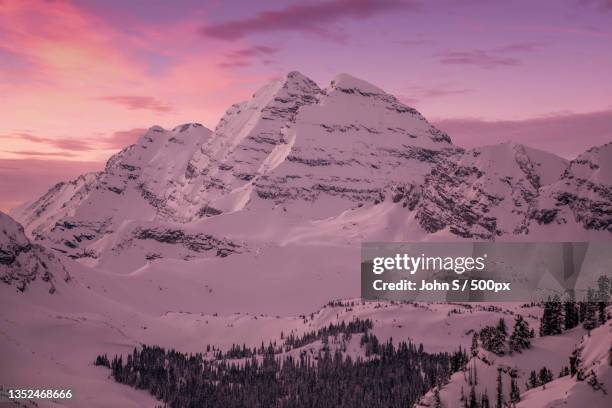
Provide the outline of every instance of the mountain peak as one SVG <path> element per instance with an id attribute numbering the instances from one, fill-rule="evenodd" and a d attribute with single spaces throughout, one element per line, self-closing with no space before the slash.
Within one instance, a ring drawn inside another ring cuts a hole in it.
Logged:
<path id="1" fill-rule="evenodd" d="M 374 94 L 387 94 L 383 90 L 374 85 L 373 85 L 368 82 L 352 76 L 345 73 L 341 73 L 334 78 L 331 82 L 331 89 L 337 89 L 343 92 L 347 93 Z"/>
<path id="2" fill-rule="evenodd" d="M 285 79 L 288 80 L 307 81 L 312 81 L 312 80 L 300 72 L 295 70 L 289 72 L 285 75 Z"/>

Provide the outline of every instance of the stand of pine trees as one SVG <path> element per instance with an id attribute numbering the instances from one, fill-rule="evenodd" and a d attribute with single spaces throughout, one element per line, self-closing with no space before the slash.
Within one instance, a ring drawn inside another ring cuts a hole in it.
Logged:
<path id="1" fill-rule="evenodd" d="M 259 358 L 254 356 L 246 359 L 239 364 L 206 359 L 203 354 L 187 354 L 158 347 L 143 346 L 140 350 L 136 349 L 124 360 L 122 356 L 116 357 L 110 362 L 113 377 L 117 382 L 146 390 L 172 408 L 209 407 L 237 408 L 242 407 L 296 407 L 381 408 L 410 406 L 429 390 L 447 382 L 451 374 L 451 356 L 447 353 L 429 354 L 411 343 L 401 342 L 396 346 L 391 341 L 379 344 L 378 354 L 370 359 L 352 359 L 338 350 L 333 353 L 327 348 L 314 355 L 302 351 L 298 358 L 288 357 L 280 358 L 273 353 L 267 353 Z M 99 362 L 106 362 L 104 356 L 100 356 Z M 375 337 L 368 333 L 369 340 Z"/>
<path id="2" fill-rule="evenodd" d="M 332 323 L 316 331 L 311 331 L 298 336 L 292 333 L 285 337 L 281 332 L 281 337 L 283 340 L 282 346 L 278 346 L 275 341 L 266 346 L 262 343 L 259 348 L 251 348 L 234 344 L 226 352 L 218 351 L 213 355 L 217 359 L 235 359 L 248 358 L 264 354 L 288 352 L 293 349 L 303 347 L 316 341 L 321 340 L 326 343 L 329 337 L 337 338 L 341 336 L 341 340 L 348 341 L 353 334 L 364 333 L 373 328 L 373 322 L 369 319 L 361 319 L 357 318 L 347 323 L 343 321 L 336 324 Z M 206 350 L 211 350 L 209 345 Z"/>
<path id="3" fill-rule="evenodd" d="M 606 276 L 600 276 L 597 281 L 597 289 L 589 288 L 585 300 L 576 302 L 573 296 L 562 303 L 558 295 L 555 296 L 544 303 L 544 309 L 540 324 L 540 336 L 544 336 L 561 334 L 565 330 L 569 330 L 577 326 L 582 323 L 583 328 L 590 331 L 605 323 L 608 318 L 606 309 L 609 304 L 610 300 L 612 285 L 610 279 Z"/>

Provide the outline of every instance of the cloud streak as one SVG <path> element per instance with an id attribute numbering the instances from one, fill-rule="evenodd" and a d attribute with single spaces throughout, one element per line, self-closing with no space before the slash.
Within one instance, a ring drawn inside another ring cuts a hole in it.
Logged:
<path id="1" fill-rule="evenodd" d="M 279 48 L 262 45 L 258 45 L 248 48 L 244 48 L 235 50 L 227 54 L 225 60 L 219 63 L 218 66 L 225 68 L 242 67 L 250 65 L 258 58 L 264 57 L 268 57 L 275 54 L 279 51 Z M 262 62 L 269 61 L 269 59 L 263 59 Z"/>
<path id="2" fill-rule="evenodd" d="M 115 95 L 113 96 L 107 96 L 96 98 L 98 100 L 104 101 L 119 105 L 131 110 L 137 110 L 139 109 L 148 110 L 159 113 L 165 113 L 170 112 L 174 109 L 172 107 L 159 101 L 153 97 L 145 96 L 121 95 Z"/>
<path id="3" fill-rule="evenodd" d="M 1 137 L 4 139 L 11 139 L 28 142 L 62 150 L 61 152 L 41 150 L 4 150 L 4 152 L 22 156 L 58 156 L 73 157 L 78 153 L 102 150 L 110 150 L 121 149 L 135 143 L 137 139 L 148 130 L 144 128 L 134 128 L 132 129 L 113 132 L 110 136 L 93 139 L 58 138 L 42 137 L 23 132 L 17 133 Z"/>
<path id="4" fill-rule="evenodd" d="M 585 6 L 589 7 L 593 6 L 598 9 L 602 11 L 608 12 L 612 12 L 612 0 L 579 0 L 579 4 Z"/>
<path id="5" fill-rule="evenodd" d="M 436 54 L 441 64 L 448 65 L 470 65 L 488 69 L 500 67 L 515 66 L 520 65 L 521 60 L 515 56 L 520 53 L 528 53 L 536 51 L 541 48 L 544 44 L 533 42 L 524 42 L 522 43 L 515 43 L 497 47 L 491 50 L 476 49 L 463 51 L 452 51 Z"/>
<path id="6" fill-rule="evenodd" d="M 487 121 L 473 118 L 439 120 L 434 124 L 449 133 L 454 143 L 468 148 L 511 141 L 548 151 L 554 146 L 554 152 L 566 158 L 571 159 L 591 147 L 612 141 L 612 110 L 577 114 L 571 113 L 557 114 L 523 120 L 517 120 Z"/>
<path id="7" fill-rule="evenodd" d="M 425 99 L 438 98 L 465 94 L 472 91 L 469 89 L 463 88 L 441 87 L 433 87 L 429 88 L 419 87 L 410 87 L 410 95 L 398 95 L 398 98 L 405 103 L 412 105 L 416 104 Z"/>
<path id="8" fill-rule="evenodd" d="M 516 66 L 520 64 L 520 62 L 517 58 L 497 55 L 491 53 L 483 50 L 472 50 L 468 51 L 454 51 L 445 53 L 439 55 L 439 63 L 446 65 L 472 65 L 488 69 L 503 66 Z"/>
<path id="9" fill-rule="evenodd" d="M 75 151 L 87 151 L 92 149 L 92 145 L 90 142 L 77 139 L 73 138 L 53 138 L 41 137 L 37 136 L 27 133 L 15 133 L 12 137 L 31 142 L 46 145 L 64 150 Z"/>
<path id="10" fill-rule="evenodd" d="M 209 37 L 224 40 L 234 40 L 254 34 L 282 31 L 288 31 L 317 34 L 330 37 L 334 36 L 325 25 L 346 19 L 366 19 L 380 14 L 403 9 L 410 9 L 414 10 L 418 8 L 418 3 L 407 0 L 329 0 L 315 3 L 299 3 L 277 11 L 263 11 L 252 17 L 204 26 L 201 30 L 202 34 Z"/>
<path id="11" fill-rule="evenodd" d="M 14 154 L 14 155 L 30 157 L 30 156 L 51 157 L 77 157 L 78 155 L 73 153 L 67 152 L 51 152 L 20 150 L 5 150 L 2 152 L 9 153 Z"/>

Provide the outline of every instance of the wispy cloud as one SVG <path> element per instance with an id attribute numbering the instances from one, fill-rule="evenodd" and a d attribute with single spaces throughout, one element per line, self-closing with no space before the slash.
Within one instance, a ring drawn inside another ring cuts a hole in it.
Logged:
<path id="1" fill-rule="evenodd" d="M 471 90 L 466 88 L 445 87 L 441 86 L 437 87 L 425 87 L 416 86 L 408 88 L 408 92 L 403 94 L 398 95 L 398 98 L 405 103 L 412 105 L 416 104 L 425 99 L 437 98 L 465 94 L 471 92 Z"/>
<path id="2" fill-rule="evenodd" d="M 87 151 L 92 149 L 93 147 L 92 143 L 87 141 L 73 138 L 55 138 L 41 137 L 26 133 L 17 133 L 10 136 L 11 137 L 35 143 L 43 144 L 64 150 L 77 151 Z"/>
<path id="3" fill-rule="evenodd" d="M 140 127 L 127 130 L 117 131 L 108 136 L 87 139 L 42 137 L 23 132 L 14 133 L 9 135 L 0 136 L 3 139 L 11 139 L 62 150 L 58 152 L 45 150 L 4 150 L 4 152 L 17 155 L 36 156 L 59 156 L 72 157 L 79 153 L 102 150 L 112 150 L 124 148 L 134 143 L 142 135 L 148 130 Z"/>
<path id="4" fill-rule="evenodd" d="M 58 152 L 38 151 L 16 150 L 5 150 L 2 152 L 13 154 L 18 156 L 35 157 L 65 157 L 63 158 L 71 157 L 75 157 L 79 155 L 73 153 L 67 152 Z"/>
<path id="5" fill-rule="evenodd" d="M 500 67 L 515 66 L 519 65 L 521 61 L 517 54 L 533 52 L 541 48 L 544 44 L 533 42 L 524 42 L 522 43 L 517 43 L 500 46 L 489 50 L 477 49 L 458 51 L 452 51 L 436 54 L 441 64 L 450 65 L 471 65 L 487 69 Z"/>
<path id="6" fill-rule="evenodd" d="M 420 6 L 416 1 L 405 0 L 329 0 L 315 3 L 298 3 L 277 11 L 267 11 L 261 12 L 252 17 L 208 25 L 202 28 L 200 32 L 209 37 L 226 40 L 235 40 L 253 34 L 269 32 L 288 31 L 312 33 L 332 37 L 336 36 L 325 25 L 347 19 L 365 19 L 381 14 L 402 9 L 416 9 Z"/>
<path id="7" fill-rule="evenodd" d="M 221 67 L 227 68 L 248 66 L 254 62 L 257 58 L 266 57 L 275 54 L 279 51 L 279 48 L 263 45 L 257 45 L 252 47 L 238 49 L 228 53 L 223 61 L 218 64 Z M 261 61 L 270 61 L 269 58 Z"/>
<path id="8" fill-rule="evenodd" d="M 143 109 L 161 113 L 172 112 L 172 107 L 159 101 L 153 97 L 147 96 L 119 95 L 115 95 L 113 96 L 107 96 L 96 98 L 96 99 L 120 105 L 131 110 Z"/>
<path id="9" fill-rule="evenodd" d="M 439 54 L 439 63 L 447 65 L 471 65 L 483 68 L 493 68 L 503 66 L 515 66 L 520 64 L 520 60 L 514 57 L 496 55 L 483 50 L 471 50 L 469 51 L 453 51 Z"/>
<path id="10" fill-rule="evenodd" d="M 581 5 L 590 7 L 594 7 L 600 10 L 608 12 L 612 12 L 612 0 L 580 0 L 577 2 Z"/>
<path id="11" fill-rule="evenodd" d="M 612 110 L 577 114 L 569 112 L 558 113 L 522 120 L 511 120 L 489 121 L 473 118 L 438 120 L 435 125 L 448 132 L 454 143 L 467 147 L 471 147 L 494 144 L 509 141 L 520 143 L 547 151 L 552 151 L 566 158 L 571 159 L 591 147 L 612 141 Z"/>
<path id="12" fill-rule="evenodd" d="M 433 44 L 433 40 L 422 38 L 414 38 L 412 39 L 397 40 L 396 43 L 404 46 L 410 47 L 415 46 L 419 46 Z"/>

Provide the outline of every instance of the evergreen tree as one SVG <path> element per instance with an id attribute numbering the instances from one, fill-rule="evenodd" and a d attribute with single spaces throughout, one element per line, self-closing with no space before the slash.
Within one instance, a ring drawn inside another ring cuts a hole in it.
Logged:
<path id="1" fill-rule="evenodd" d="M 498 327 L 486 326 L 481 330 L 480 334 L 480 338 L 482 346 L 485 349 L 499 355 L 503 355 L 505 351 L 505 335 L 500 331 Z"/>
<path id="2" fill-rule="evenodd" d="M 476 357 L 478 353 L 478 333 L 476 332 L 474 332 L 472 338 L 471 349 L 471 353 L 472 357 Z"/>
<path id="3" fill-rule="evenodd" d="M 607 316 L 606 312 L 607 302 L 606 302 L 601 301 L 597 303 L 598 309 L 599 325 L 604 325 L 607 320 Z"/>
<path id="4" fill-rule="evenodd" d="M 542 367 L 542 368 L 539 373 L 539 383 L 544 386 L 549 382 L 553 380 L 553 375 L 551 371 L 545 367 Z"/>
<path id="5" fill-rule="evenodd" d="M 540 336 L 557 335 L 562 333 L 563 321 L 562 305 L 559 296 L 555 295 L 552 300 L 545 302 L 543 314 L 540 327 Z"/>
<path id="6" fill-rule="evenodd" d="M 573 298 L 564 303 L 564 326 L 566 330 L 571 329 L 579 325 L 580 320 L 579 311 Z"/>
<path id="7" fill-rule="evenodd" d="M 587 311 L 587 307 L 588 303 L 583 301 L 581 301 L 578 303 L 579 315 L 579 322 L 582 323 L 583 323 L 586 317 Z"/>
<path id="8" fill-rule="evenodd" d="M 471 387 L 469 402 L 469 408 L 478 408 L 478 402 L 477 400 L 474 386 Z"/>
<path id="9" fill-rule="evenodd" d="M 499 319 L 498 323 L 497 328 L 501 334 L 505 337 L 507 336 L 507 327 L 504 319 L 503 317 Z"/>
<path id="10" fill-rule="evenodd" d="M 503 385 L 502 380 L 501 369 L 498 369 L 497 385 L 496 392 L 496 403 L 495 408 L 503 408 L 504 404 L 503 391 Z"/>
<path id="11" fill-rule="evenodd" d="M 487 391 L 486 388 L 484 394 L 482 394 L 481 399 L 481 408 L 490 408 L 490 404 L 489 399 L 487 393 Z"/>
<path id="12" fill-rule="evenodd" d="M 108 368 L 110 368 L 111 367 L 107 354 L 103 354 L 105 355 L 101 355 L 97 356 L 96 361 L 95 359 L 94 365 L 99 366 L 104 366 Z"/>
<path id="13" fill-rule="evenodd" d="M 518 314 L 515 319 L 513 331 L 510 337 L 509 344 L 510 350 L 517 352 L 531 347 L 531 341 L 532 333 L 527 322 L 524 319 L 522 315 Z"/>
<path id="14" fill-rule="evenodd" d="M 596 304 L 592 302 L 588 302 L 586 305 L 586 312 L 585 317 L 583 323 L 583 328 L 590 331 L 597 327 L 599 323 L 596 313 Z"/>
<path id="15" fill-rule="evenodd" d="M 582 369 L 580 367 L 582 362 L 581 357 L 581 349 L 577 347 L 572 353 L 569 358 L 570 366 L 570 375 L 573 377 L 575 374 L 578 381 L 583 381 Z"/>
<path id="16" fill-rule="evenodd" d="M 603 275 L 599 277 L 597 282 L 598 286 L 598 291 L 597 295 L 598 301 L 603 302 L 608 302 L 610 297 L 612 287 L 612 283 L 609 277 Z"/>
<path id="17" fill-rule="evenodd" d="M 517 385 L 515 376 L 511 376 L 510 393 L 510 402 L 514 404 L 518 403 L 520 400 L 520 391 L 518 385 Z"/>
<path id="18" fill-rule="evenodd" d="M 536 371 L 534 370 L 532 370 L 530 374 L 529 380 L 527 384 L 526 385 L 528 389 L 531 389 L 537 387 L 539 384 L 539 382 Z"/>

